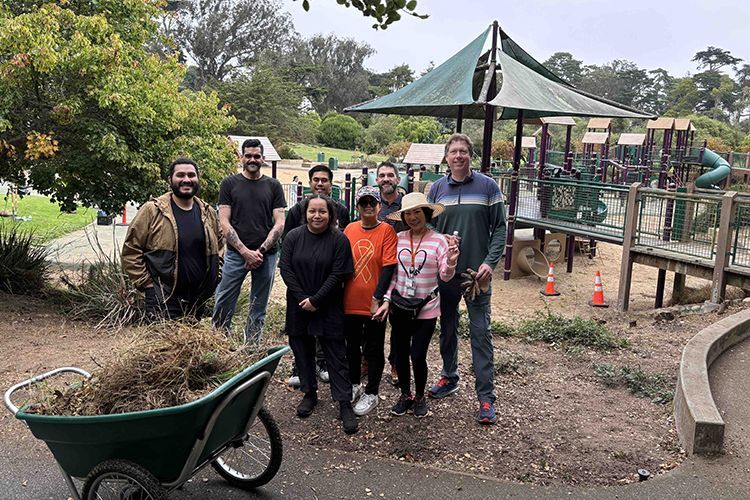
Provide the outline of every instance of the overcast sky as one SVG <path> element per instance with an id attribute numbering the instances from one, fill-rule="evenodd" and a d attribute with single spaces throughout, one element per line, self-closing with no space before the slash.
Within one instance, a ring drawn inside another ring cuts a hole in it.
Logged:
<path id="1" fill-rule="evenodd" d="M 372 30 L 373 19 L 364 17 L 352 7 L 348 9 L 338 5 L 335 0 L 310 0 L 310 12 L 303 11 L 301 0 L 283 0 L 285 7 L 292 15 L 297 31 L 305 36 L 321 33 L 334 33 L 340 37 L 351 37 L 368 44 L 378 52 L 365 61 L 365 67 L 376 72 L 384 72 L 399 64 L 406 63 L 418 74 L 432 61 L 437 65 L 455 53 L 481 33 L 493 20 L 497 20 L 506 33 L 542 63 L 555 52 L 568 52 L 586 64 L 603 64 L 616 59 L 631 60 L 644 69 L 664 68 L 673 76 L 684 76 L 697 70 L 691 59 L 695 53 L 711 45 L 730 51 L 732 55 L 750 63 L 750 0 L 514 0 L 419 0 L 418 11 L 430 15 L 426 20 L 406 17 L 384 30 Z"/>

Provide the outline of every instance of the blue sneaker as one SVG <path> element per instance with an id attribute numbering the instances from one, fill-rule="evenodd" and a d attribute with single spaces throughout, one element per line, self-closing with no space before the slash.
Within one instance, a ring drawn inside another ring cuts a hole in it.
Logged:
<path id="1" fill-rule="evenodd" d="M 495 408 L 493 403 L 489 402 L 480 402 L 480 406 L 478 420 L 479 424 L 490 425 L 495 424 L 497 420 L 497 416 L 495 412 Z"/>
<path id="2" fill-rule="evenodd" d="M 428 393 L 431 398 L 440 399 L 450 395 L 458 391 L 458 386 L 456 381 L 451 381 L 446 377 L 442 376 L 438 381 L 428 392 Z"/>

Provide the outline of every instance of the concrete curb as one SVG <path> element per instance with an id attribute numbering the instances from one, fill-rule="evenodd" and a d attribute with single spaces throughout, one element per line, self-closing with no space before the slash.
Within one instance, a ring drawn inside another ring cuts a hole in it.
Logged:
<path id="1" fill-rule="evenodd" d="M 674 403 L 674 415 L 679 439 L 688 454 L 720 453 L 723 447 L 724 429 L 725 424 L 714 402 L 709 382 L 708 371 L 713 362 L 724 352 L 732 346 L 750 337 L 750 310 L 745 310 L 723 319 L 705 328 L 689 341 L 683 350 L 681 359 Z"/>

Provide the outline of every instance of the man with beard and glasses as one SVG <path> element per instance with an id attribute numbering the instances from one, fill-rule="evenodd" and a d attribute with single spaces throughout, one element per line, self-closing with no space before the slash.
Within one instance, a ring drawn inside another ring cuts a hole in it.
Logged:
<path id="1" fill-rule="evenodd" d="M 227 177 L 221 183 L 218 203 L 220 224 L 227 243 L 222 279 L 216 291 L 215 302 L 212 321 L 214 326 L 229 332 L 237 301 L 246 275 L 251 272 L 250 307 L 244 330 L 245 341 L 256 342 L 260 340 L 276 266 L 278 243 L 283 231 L 286 202 L 281 184 L 275 179 L 261 174 L 261 168 L 264 163 L 263 146 L 258 139 L 251 138 L 244 141 L 241 148 L 243 172 Z"/>
<path id="2" fill-rule="evenodd" d="M 217 214 L 213 208 L 196 196 L 200 189 L 198 169 L 195 162 L 188 158 L 178 158 L 170 165 L 167 179 L 172 190 L 146 203 L 139 209 L 128 230 L 121 254 L 123 268 L 138 289 L 144 291 L 147 320 L 175 319 L 190 315 L 199 320 L 203 314 L 206 302 L 212 295 L 220 279 L 220 251 L 223 245 Z"/>

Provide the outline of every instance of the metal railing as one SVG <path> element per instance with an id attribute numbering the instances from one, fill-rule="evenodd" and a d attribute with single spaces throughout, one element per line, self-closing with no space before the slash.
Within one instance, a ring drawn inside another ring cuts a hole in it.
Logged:
<path id="1" fill-rule="evenodd" d="M 616 243 L 622 243 L 628 192 L 627 186 L 605 184 L 578 180 L 556 180 L 520 179 L 516 214 L 517 220 L 531 225 L 551 227 L 572 234 L 581 235 Z"/>
<path id="2" fill-rule="evenodd" d="M 679 193 L 652 189 L 643 189 L 640 194 L 641 199 L 636 230 L 636 245 L 666 250 L 672 253 L 711 260 L 715 257 L 721 210 L 722 198 L 716 195 Z"/>
<path id="3" fill-rule="evenodd" d="M 735 213 L 733 218 L 732 237 L 732 253 L 730 263 L 732 265 L 746 268 L 750 268 L 750 199 L 742 198 L 735 201 Z"/>

